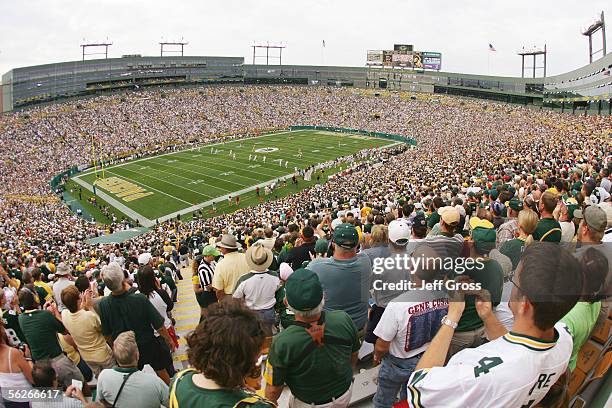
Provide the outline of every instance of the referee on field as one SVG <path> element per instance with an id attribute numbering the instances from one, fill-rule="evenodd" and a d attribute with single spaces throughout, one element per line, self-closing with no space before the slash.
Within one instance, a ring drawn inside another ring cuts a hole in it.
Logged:
<path id="1" fill-rule="evenodd" d="M 216 292 L 212 286 L 212 282 L 216 265 L 215 258 L 222 254 L 213 246 L 209 245 L 203 248 L 202 253 L 202 258 L 198 265 L 197 261 L 193 263 L 193 274 L 192 281 L 197 301 L 201 308 L 201 314 L 204 315 L 208 306 L 217 302 Z"/>

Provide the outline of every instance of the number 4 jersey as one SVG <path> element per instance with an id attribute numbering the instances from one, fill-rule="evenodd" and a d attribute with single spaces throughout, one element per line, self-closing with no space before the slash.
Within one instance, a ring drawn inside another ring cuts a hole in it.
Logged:
<path id="1" fill-rule="evenodd" d="M 476 348 L 465 349 L 453 356 L 445 367 L 435 367 L 414 372 L 408 382 L 408 400 L 410 407 L 420 408 L 445 407 L 483 407 L 525 408 L 532 407 L 541 401 L 556 381 L 566 370 L 572 350 L 572 338 L 565 325 L 558 323 L 555 327 L 555 341 L 545 341 L 511 332 L 493 341 Z"/>

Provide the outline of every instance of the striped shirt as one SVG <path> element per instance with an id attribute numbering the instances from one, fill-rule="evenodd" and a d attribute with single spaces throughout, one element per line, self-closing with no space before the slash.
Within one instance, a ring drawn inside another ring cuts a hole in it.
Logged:
<path id="1" fill-rule="evenodd" d="M 213 261 L 209 264 L 203 259 L 198 267 L 198 274 L 199 282 L 202 288 L 206 288 L 207 286 L 212 284 L 212 282 L 216 265 L 216 261 Z"/>

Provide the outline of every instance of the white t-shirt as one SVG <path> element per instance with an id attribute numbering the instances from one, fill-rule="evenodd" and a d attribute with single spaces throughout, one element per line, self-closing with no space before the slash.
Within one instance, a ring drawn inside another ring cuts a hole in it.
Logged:
<path id="1" fill-rule="evenodd" d="M 280 284 L 280 279 L 274 273 L 269 271 L 265 272 L 256 272 L 252 271 L 241 277 L 237 284 L 235 291 L 234 289 L 233 297 L 239 299 L 244 299 L 246 305 L 249 309 L 256 310 L 263 310 L 272 308 L 276 303 L 275 293 Z"/>
<path id="2" fill-rule="evenodd" d="M 408 381 L 408 402 L 411 407 L 449 407 L 510 408 L 533 407 L 539 403 L 567 368 L 573 345 L 572 337 L 567 328 L 562 322 L 555 326 L 557 341 L 548 342 L 511 332 L 493 341 L 476 348 L 465 349 L 453 356 L 445 367 L 437 367 L 415 371 Z"/>
<path id="3" fill-rule="evenodd" d="M 148 297 L 148 299 L 155 308 L 164 319 L 164 327 L 167 328 L 171 327 L 172 323 L 168 316 L 167 310 L 167 306 L 163 299 L 157 292 L 153 291 Z M 156 333 L 156 337 L 160 334 Z M 140 291 L 135 292 L 140 294 Z"/>
<path id="4" fill-rule="evenodd" d="M 376 336 L 390 343 L 389 353 L 395 357 L 405 359 L 413 357 L 425 351 L 432 339 L 440 328 L 442 317 L 446 315 L 448 310 L 448 302 L 447 295 L 443 292 L 416 290 L 404 293 L 388 303 L 379 322 L 373 332 Z"/>

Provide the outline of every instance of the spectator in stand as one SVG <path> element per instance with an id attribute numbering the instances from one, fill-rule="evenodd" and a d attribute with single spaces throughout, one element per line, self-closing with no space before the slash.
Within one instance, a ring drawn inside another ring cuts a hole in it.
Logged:
<path id="1" fill-rule="evenodd" d="M 444 360 L 465 305 L 460 299 L 450 299 L 448 314 L 417 366 L 408 383 L 409 399 L 414 406 L 437 407 L 459 406 L 488 408 L 536 406 L 541 402 L 546 406 L 554 406 L 563 395 L 562 388 L 555 385 L 567 369 L 572 350 L 572 339 L 564 323 L 556 323 L 573 308 L 580 296 L 578 292 L 582 286 L 582 275 L 580 263 L 568 252 L 555 244 L 543 242 L 530 245 L 526 248 L 520 265 L 512 279 L 513 287 L 510 304 L 515 319 L 512 331 L 508 332 L 496 318 L 486 292 L 479 294 L 476 303 L 478 313 L 483 322 L 490 342 L 476 348 L 464 350 L 454 355 L 445 366 Z"/>
<path id="2" fill-rule="evenodd" d="M 317 240 L 314 229 L 310 226 L 307 225 L 302 229 L 300 237 L 296 242 L 296 246 L 290 250 L 285 262 L 289 263 L 294 270 L 296 270 L 300 268 L 305 261 L 310 261 L 315 254 L 314 248 Z"/>
<path id="3" fill-rule="evenodd" d="M 210 306 L 204 319 L 187 338 L 189 360 L 191 367 L 178 373 L 170 388 L 170 402 L 172 407 L 195 407 L 218 408 L 246 406 L 257 408 L 274 408 L 273 404 L 254 393 L 245 389 L 244 384 L 246 376 L 261 375 L 260 357 L 265 337 L 257 315 L 236 300 L 230 299 Z"/>
<path id="4" fill-rule="evenodd" d="M 573 345 L 572 354 L 569 363 L 569 370 L 574 371 L 576 364 L 579 351 L 590 336 L 595 326 L 599 316 L 602 304 L 601 302 L 607 298 L 605 285 L 609 268 L 608 261 L 605 255 L 593 247 L 589 247 L 583 252 L 581 261 L 584 279 L 583 295 L 580 300 L 560 321 L 568 327 L 573 339 Z"/>
<path id="5" fill-rule="evenodd" d="M 492 223 L 487 220 L 472 217 L 470 221 L 471 233 L 471 239 L 469 243 L 470 257 L 474 261 L 473 267 L 467 268 L 462 275 L 480 285 L 482 289 L 489 292 L 493 306 L 497 306 L 501 300 L 504 277 L 503 271 L 498 261 L 489 257 L 489 252 L 494 248 L 496 240 L 496 232 Z M 484 324 L 477 312 L 474 299 L 470 296 L 465 301 L 464 309 L 452 339 L 449 349 L 447 359 L 449 359 L 461 350 L 476 347 L 482 344 L 485 340 Z M 449 277 L 456 278 L 458 274 L 454 274 Z"/>
<path id="6" fill-rule="evenodd" d="M 406 384 L 423 353 L 440 327 L 442 319 L 448 312 L 448 301 L 446 292 L 430 289 L 414 291 L 407 291 L 389 302 L 373 332 L 377 338 L 375 346 L 374 357 L 375 364 L 382 364 L 378 373 L 378 386 L 373 401 L 376 408 L 391 407 L 395 402 L 399 391 L 401 400 L 405 400 L 407 396 L 406 388 L 401 386 Z M 422 269 L 411 276 L 411 281 L 418 287 L 422 287 L 424 282 L 434 282 L 437 274 L 432 270 Z"/>
<path id="7" fill-rule="evenodd" d="M 161 379 L 153 375 L 142 372 L 139 368 L 139 350 L 134 331 L 125 331 L 118 335 L 113 344 L 113 354 L 117 363 L 116 367 L 103 370 L 100 374 L 97 385 L 97 400 L 104 402 L 106 406 L 111 406 L 119 408 L 130 408 L 135 407 L 150 408 L 169 407 L 169 387 Z"/>
<path id="8" fill-rule="evenodd" d="M 70 383 L 61 399 L 53 399 L 49 401 L 33 399 L 32 403 L 32 408 L 82 408 L 87 402 L 82 391 L 74 385 Z M 56 389 L 62 386 L 59 380 L 53 365 L 47 361 L 35 362 L 32 371 L 32 377 L 35 388 L 52 389 Z"/>
<path id="9" fill-rule="evenodd" d="M 99 306 L 102 334 L 106 337 L 107 341 L 116 339 L 122 332 L 131 331 L 135 333 L 139 353 L 138 368 L 142 369 L 145 364 L 149 364 L 163 381 L 168 384 L 175 371 L 172 360 L 171 352 L 175 350 L 174 342 L 164 325 L 164 319 L 144 295 L 128 292 L 129 286 L 125 280 L 123 271 L 117 263 L 111 263 L 103 269 L 104 283 L 111 291 L 111 295 L 105 297 L 100 301 Z M 156 338 L 154 330 L 161 335 Z"/>
<path id="10" fill-rule="evenodd" d="M 366 332 L 365 341 L 374 344 L 376 343 L 377 337 L 374 333 L 376 327 L 388 304 L 401 294 L 403 290 L 390 289 L 382 285 L 394 284 L 401 282 L 409 281 L 411 277 L 411 270 L 403 264 L 397 265 L 394 261 L 391 268 L 387 268 L 385 264 L 386 259 L 408 258 L 411 254 L 407 252 L 407 247 L 411 234 L 411 228 L 406 219 L 401 218 L 391 221 L 385 234 L 388 238 L 387 245 L 374 247 L 364 251 L 369 257 L 373 265 L 378 265 L 382 270 L 373 269 L 373 281 L 378 283 L 373 286 L 373 296 L 374 304 L 372 305 L 368 314 L 368 322 Z M 386 228 L 384 226 L 376 226 Z"/>
<path id="11" fill-rule="evenodd" d="M 183 279 L 181 275 L 180 274 L 180 268 L 186 268 L 189 264 L 189 248 L 187 243 L 185 240 L 182 240 L 179 247 L 178 251 L 179 257 L 180 267 L 177 272 L 179 276 L 179 280 Z"/>
<path id="12" fill-rule="evenodd" d="M 212 284 L 216 266 L 215 258 L 216 258 L 222 255 L 213 245 L 207 245 L 202 250 L 202 258 L 198 264 L 195 260 L 192 265 L 193 269 L 193 273 L 192 282 L 197 301 L 201 309 L 201 315 L 204 316 L 208 307 L 217 302 L 217 297 Z"/>
<path id="13" fill-rule="evenodd" d="M 41 269 L 37 268 L 33 268 L 35 269 L 32 272 L 32 277 L 34 281 L 34 285 L 38 287 L 43 289 L 46 293 L 43 297 L 44 301 L 47 301 L 53 298 L 53 291 L 51 287 L 45 282 L 43 280 L 43 275 Z"/>
<path id="14" fill-rule="evenodd" d="M 48 360 L 57 374 L 57 378 L 61 386 L 68 387 L 73 380 L 84 381 L 83 375 L 72 361 L 64 354 L 59 342 L 57 334 L 68 334 L 54 303 L 50 302 L 45 303 L 43 310 L 40 309 L 34 294 L 29 288 L 25 287 L 19 291 L 19 301 L 25 311 L 19 315 L 19 324 L 31 351 L 32 358 L 35 362 Z M 72 341 L 68 335 L 67 341 Z M 88 384 L 84 384 L 85 391 Z M 73 341 L 71 346 L 76 347 Z"/>
<path id="15" fill-rule="evenodd" d="M 68 264 L 64 263 L 59 263 L 55 275 L 58 279 L 53 285 L 53 289 L 54 299 L 57 306 L 58 311 L 61 313 L 65 308 L 64 304 L 62 303 L 61 296 L 62 291 L 68 286 L 74 285 L 72 274 L 72 269 Z"/>
<path id="16" fill-rule="evenodd" d="M 558 203 L 558 198 L 554 193 L 547 191 L 542 194 L 539 203 L 538 208 L 540 215 L 540 219 L 533 234 L 533 238 L 537 241 L 556 242 L 561 242 L 562 231 L 559 222 L 555 220 L 553 214 Z"/>
<path id="17" fill-rule="evenodd" d="M 509 200 L 509 205 L 505 208 L 507 208 L 507 218 L 505 222 L 497 229 L 496 248 L 500 248 L 503 243 L 510 240 L 515 238 L 518 233 L 519 226 L 518 225 L 518 216 L 523 207 L 523 203 L 517 198 L 513 198 Z"/>
<path id="18" fill-rule="evenodd" d="M 352 393 L 353 367 L 357 361 L 357 357 L 360 344 L 355 327 L 347 313 L 339 310 L 324 312 L 323 288 L 316 274 L 307 269 L 297 269 L 285 282 L 285 301 L 290 310 L 295 313 L 295 323 L 275 336 L 271 346 L 264 375 L 266 381 L 265 394 L 271 401 L 277 402 L 282 392 L 284 385 L 288 386 L 292 394 L 289 401 L 289 407 L 326 407 L 343 408 L 348 406 Z"/>
<path id="19" fill-rule="evenodd" d="M 160 281 L 155 277 L 155 273 L 150 265 L 144 265 L 138 272 L 138 293 L 145 295 L 149 301 L 163 318 L 164 320 L 164 326 L 173 341 L 175 348 L 178 348 L 178 341 L 171 319 L 169 318 L 169 314 L 173 308 L 174 304 L 165 290 L 161 289 Z M 159 333 L 155 333 L 156 337 L 160 335 Z"/>
<path id="20" fill-rule="evenodd" d="M 357 253 L 357 247 L 359 243 L 359 237 L 357 231 L 353 225 L 345 223 L 337 226 L 334 230 L 333 236 L 334 248 L 333 256 L 328 258 L 317 258 L 308 264 L 308 269 L 316 273 L 323 287 L 326 301 L 324 307 L 324 311 L 342 310 L 349 314 L 360 334 L 360 338 L 364 338 L 368 309 L 368 304 L 372 266 L 371 261 L 365 253 Z"/>
<path id="21" fill-rule="evenodd" d="M 262 245 L 253 245 L 246 252 L 245 257 L 250 269 L 248 273 L 240 277 L 237 283 L 233 295 L 235 299 L 243 300 L 248 308 L 256 312 L 262 323 L 262 327 L 265 334 L 270 338 L 273 334 L 273 328 L 275 324 L 275 309 L 276 299 L 275 295 L 280 286 L 280 280 L 277 273 L 268 269 L 272 263 L 273 259 L 272 251 L 266 248 Z"/>
<path id="22" fill-rule="evenodd" d="M 223 300 L 224 297 L 232 295 L 236 286 L 238 279 L 249 271 L 249 267 L 246 261 L 244 253 L 238 252 L 239 246 L 235 236 L 228 234 L 224 234 L 219 242 L 216 243 L 216 247 L 220 249 L 220 251 L 223 255 L 223 259 L 219 261 L 216 267 L 212 285 L 216 292 L 218 300 Z"/>
<path id="23" fill-rule="evenodd" d="M 4 334 L 4 326 L 0 324 L 0 389 L 14 389 L 27 390 L 32 388 L 31 384 L 33 383 L 32 374 L 32 369 L 30 364 L 26 359 L 23 351 L 12 347 L 6 343 L 6 337 Z M 0 406 L 3 403 L 6 408 L 29 408 L 29 402 L 25 401 L 21 402 L 13 401 L 7 393 L 3 393 L 0 397 Z"/>
<path id="24" fill-rule="evenodd" d="M 276 239 L 274 236 L 274 231 L 269 227 L 268 227 L 264 229 L 264 238 L 262 241 L 262 245 L 268 249 L 272 251 L 275 245 Z"/>
<path id="25" fill-rule="evenodd" d="M 102 334 L 100 318 L 97 314 L 90 310 L 92 308 L 91 289 L 87 289 L 82 300 L 81 300 L 79 291 L 74 284 L 65 288 L 62 292 L 62 300 L 66 308 L 61 314 L 63 324 L 70 333 L 73 340 L 76 344 L 81 356 L 97 377 L 101 370 L 112 367 L 116 362 L 113 358 L 112 351 Z"/>
<path id="26" fill-rule="evenodd" d="M 460 256 L 464 247 L 464 239 L 462 235 L 455 232 L 460 220 L 460 215 L 456 207 L 446 206 L 438 209 L 440 215 L 439 226 L 439 234 L 433 235 L 428 235 L 423 243 L 424 247 L 431 250 L 435 257 L 442 259 L 454 259 Z M 454 271 L 443 266 L 449 262 L 445 262 L 442 266 L 442 270 L 439 271 L 440 277 L 446 276 Z"/>

